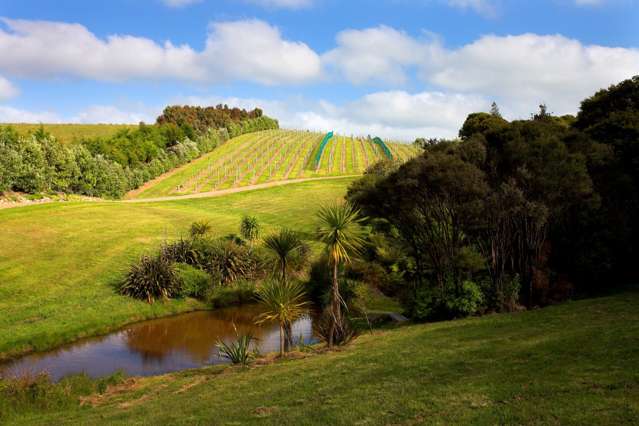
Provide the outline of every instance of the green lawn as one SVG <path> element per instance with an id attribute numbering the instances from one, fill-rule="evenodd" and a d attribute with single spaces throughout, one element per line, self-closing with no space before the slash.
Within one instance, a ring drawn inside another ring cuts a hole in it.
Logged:
<path id="1" fill-rule="evenodd" d="M 597 424 L 618 425 L 639 423 L 639 291 L 635 290 L 614 296 L 580 301 L 528 312 L 406 327 L 363 335 L 343 350 L 244 370 L 236 368 L 214 368 L 135 380 L 117 392 L 109 391 L 94 408 L 91 404 L 75 405 L 61 412 L 21 413 L 21 417 L 12 421 L 18 424 L 264 424 L 271 425 L 405 424 L 547 424 L 578 425 Z"/>
<path id="2" fill-rule="evenodd" d="M 45 349 L 81 336 L 104 332 L 132 321 L 189 310 L 199 307 L 196 301 L 176 301 L 151 305 L 117 295 L 112 287 L 125 273 L 131 261 L 144 251 L 156 250 L 163 240 L 186 234 L 189 226 L 195 220 L 210 220 L 215 233 L 237 232 L 242 214 L 256 215 L 267 231 L 282 226 L 309 232 L 316 226 L 314 214 L 321 204 L 343 198 L 347 185 L 352 179 L 309 182 L 230 195 L 223 197 L 185 200 L 155 203 L 89 202 L 56 203 L 12 209 L 0 210 L 0 358 L 33 349 Z"/>

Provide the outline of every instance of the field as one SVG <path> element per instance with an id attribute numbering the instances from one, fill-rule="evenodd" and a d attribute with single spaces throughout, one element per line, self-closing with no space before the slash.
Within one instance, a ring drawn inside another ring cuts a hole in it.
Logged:
<path id="1" fill-rule="evenodd" d="M 283 226 L 306 232 L 312 231 L 316 223 L 313 214 L 321 204 L 341 199 L 351 178 L 309 182 L 230 195 L 222 197 L 152 203 L 103 202 L 68 202 L 0 210 L 0 336 L 0 358 L 32 349 L 45 349 L 81 336 L 99 333 L 132 321 L 198 308 L 197 302 L 175 301 L 150 305 L 117 295 L 112 287 L 122 276 L 132 261 L 145 250 L 156 249 L 163 240 L 175 238 L 186 233 L 191 223 L 196 220 L 210 220 L 215 232 L 221 235 L 237 231 L 242 214 L 254 214 L 268 231 Z"/>
<path id="2" fill-rule="evenodd" d="M 91 399 L 93 403 L 45 412 L 21 412 L 9 423 L 22 424 L 251 424 L 286 425 L 311 424 L 404 424 L 477 424 L 482 425 L 507 424 L 618 425 L 639 423 L 639 310 L 639 291 L 635 290 L 614 296 L 580 301 L 528 312 L 412 326 L 362 335 L 354 343 L 340 351 L 310 355 L 306 357 L 248 369 L 212 368 L 150 378 L 135 379 Z"/>
<path id="3" fill-rule="evenodd" d="M 77 140 L 100 137 L 108 137 L 123 129 L 134 129 L 138 125 L 114 124 L 33 124 L 19 123 L 17 124 L 0 124 L 0 126 L 10 126 L 17 130 L 19 134 L 26 136 L 36 131 L 42 126 L 46 132 L 50 133 L 63 143 L 70 143 Z"/>
<path id="4" fill-rule="evenodd" d="M 338 135 L 332 137 L 321 154 L 320 161 L 316 162 L 319 146 L 325 135 L 305 131 L 274 130 L 248 134 L 232 139 L 212 152 L 193 162 L 171 173 L 167 177 L 145 186 L 143 190 L 135 192 L 135 196 L 141 198 L 151 198 L 189 194 L 221 190 L 283 180 L 332 176 L 347 176 L 360 174 L 370 165 L 383 158 L 384 154 L 379 146 L 367 140 L 354 139 Z M 406 144 L 388 143 L 389 148 L 394 158 L 404 161 L 417 154 L 417 148 Z"/>

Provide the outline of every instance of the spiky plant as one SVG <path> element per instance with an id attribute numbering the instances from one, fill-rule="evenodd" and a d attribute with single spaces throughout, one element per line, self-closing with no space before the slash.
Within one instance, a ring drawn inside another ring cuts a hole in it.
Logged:
<path id="1" fill-rule="evenodd" d="M 332 205 L 321 208 L 318 214 L 320 224 L 317 231 L 318 239 L 325 245 L 329 263 L 332 268 L 331 313 L 331 324 L 329 332 L 328 346 L 332 348 L 336 333 L 342 325 L 341 305 L 342 301 L 339 289 L 338 271 L 341 265 L 350 263 L 352 257 L 361 251 L 365 243 L 363 231 L 361 225 L 365 218 L 361 217 L 359 210 L 346 203 Z"/>
<path id="2" fill-rule="evenodd" d="M 251 333 L 240 335 L 234 323 L 233 325 L 236 335 L 236 340 L 230 343 L 227 343 L 223 341 L 218 341 L 216 346 L 221 356 L 230 360 L 232 364 L 239 364 L 247 366 L 256 353 L 251 350 L 251 343 L 256 340 Z"/>
<path id="3" fill-rule="evenodd" d="M 259 238 L 260 230 L 260 226 L 258 221 L 256 217 L 252 216 L 243 216 L 240 227 L 240 233 L 243 238 L 250 243 L 254 241 Z"/>
<path id="4" fill-rule="evenodd" d="M 279 325 L 280 337 L 280 357 L 284 354 L 287 346 L 286 341 L 286 329 L 307 312 L 308 303 L 306 299 L 306 292 L 302 284 L 298 282 L 282 282 L 270 281 L 262 284 L 257 290 L 257 299 L 265 310 L 258 319 L 258 323 L 262 323 L 266 321 L 277 321 Z"/>
<path id="5" fill-rule="evenodd" d="M 279 233 L 268 236 L 264 240 L 264 245 L 275 257 L 275 269 L 279 279 L 282 283 L 288 281 L 288 274 L 290 269 L 298 267 L 307 260 L 309 251 L 308 247 L 300 237 L 298 233 L 289 229 L 282 229 Z"/>
<path id="6" fill-rule="evenodd" d="M 157 299 L 162 298 L 167 299 L 179 293 L 181 284 L 180 279 L 176 271 L 172 260 L 162 255 L 152 257 L 145 255 L 140 258 L 139 262 L 133 264 L 124 281 L 119 288 L 121 294 L 140 299 L 153 303 Z"/>
<path id="7" fill-rule="evenodd" d="M 208 221 L 197 221 L 192 223 L 189 231 L 191 238 L 196 238 L 203 237 L 211 231 L 212 227 Z"/>

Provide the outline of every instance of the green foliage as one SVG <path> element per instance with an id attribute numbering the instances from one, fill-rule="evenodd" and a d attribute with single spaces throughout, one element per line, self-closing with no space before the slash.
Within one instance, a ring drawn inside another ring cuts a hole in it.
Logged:
<path id="1" fill-rule="evenodd" d="M 352 256 L 360 253 L 364 245 L 363 231 L 360 225 L 367 219 L 360 216 L 360 211 L 350 204 L 346 203 L 344 204 L 336 204 L 322 207 L 317 214 L 319 221 L 319 225 L 317 231 L 317 235 L 320 242 L 324 243 L 331 263 L 337 265 L 344 263 L 350 263 Z"/>
<path id="2" fill-rule="evenodd" d="M 297 271 L 306 264 L 310 251 L 309 247 L 301 238 L 297 232 L 284 227 L 279 233 L 268 236 L 264 239 L 264 245 L 266 249 L 270 251 L 274 258 L 274 270 L 279 280 L 283 282 L 287 281 L 288 275 L 291 271 Z"/>
<path id="3" fill-rule="evenodd" d="M 451 298 L 447 298 L 445 302 L 449 311 L 451 312 L 454 317 L 464 317 L 472 315 L 478 312 L 481 308 L 484 302 L 484 296 L 480 287 L 476 283 L 467 280 L 462 283 L 459 293 Z"/>
<path id="4" fill-rule="evenodd" d="M 259 238 L 260 232 L 260 226 L 257 218 L 253 216 L 246 215 L 242 217 L 240 228 L 240 233 L 243 238 L 248 241 L 251 242 Z"/>
<path id="5" fill-rule="evenodd" d="M 196 238 L 203 237 L 211 231 L 212 227 L 208 221 L 197 221 L 192 223 L 189 232 L 191 238 Z"/>
<path id="6" fill-rule="evenodd" d="M 210 275 L 206 272 L 188 264 L 182 263 L 176 263 L 175 266 L 176 272 L 181 283 L 179 295 L 182 297 L 191 297 L 199 299 L 203 298 L 212 284 Z"/>
<path id="7" fill-rule="evenodd" d="M 329 310 L 325 310 L 317 323 L 315 327 L 315 332 L 321 341 L 331 345 L 343 346 L 351 342 L 358 335 L 357 331 L 348 317 L 341 317 L 340 321 L 337 327 L 335 327 L 333 314 Z"/>
<path id="8" fill-rule="evenodd" d="M 180 292 L 181 282 L 172 260 L 160 254 L 154 257 L 145 255 L 140 258 L 139 262 L 133 264 L 125 279 L 119 288 L 119 292 L 124 295 L 147 301 L 151 303 L 160 298 L 165 299 L 179 295 Z"/>
<path id="9" fill-rule="evenodd" d="M 232 240 L 218 239 L 199 239 L 194 242 L 194 249 L 196 253 L 196 261 L 198 266 L 210 273 L 214 278 L 218 282 L 222 285 L 229 285 L 237 281 L 244 280 L 252 280 L 260 278 L 263 274 L 263 261 L 260 257 L 259 253 L 251 249 Z"/>
<path id="10" fill-rule="evenodd" d="M 213 308 L 218 308 L 237 305 L 241 305 L 249 303 L 254 303 L 256 299 L 256 287 L 255 283 L 247 281 L 239 281 L 231 285 L 225 286 L 218 285 L 211 288 L 204 294 L 204 301 Z"/>
<path id="11" fill-rule="evenodd" d="M 265 311 L 260 315 L 258 322 L 273 321 L 277 321 L 280 326 L 280 356 L 292 345 L 292 337 L 291 330 L 293 322 L 298 319 L 307 312 L 308 308 L 307 295 L 304 287 L 300 282 L 290 281 L 267 281 L 257 288 L 257 299 Z"/>
<path id="12" fill-rule="evenodd" d="M 228 359 L 234 364 L 240 364 L 246 366 L 253 359 L 255 354 L 251 349 L 251 345 L 256 339 L 250 334 L 239 334 L 234 324 L 237 338 L 234 342 L 228 343 L 221 341 L 216 344 L 220 355 Z"/>

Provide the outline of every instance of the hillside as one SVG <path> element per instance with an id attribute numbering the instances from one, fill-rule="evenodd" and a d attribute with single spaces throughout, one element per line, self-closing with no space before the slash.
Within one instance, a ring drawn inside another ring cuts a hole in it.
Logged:
<path id="1" fill-rule="evenodd" d="M 90 139 L 98 137 L 108 137 L 112 136 L 122 129 L 134 129 L 138 127 L 137 125 L 117 124 L 39 124 L 14 123 L 6 124 L 17 130 L 20 135 L 26 135 L 31 134 L 37 131 L 42 127 L 45 132 L 52 134 L 55 138 L 64 143 L 70 143 L 77 140 L 86 139 Z"/>
<path id="2" fill-rule="evenodd" d="M 345 176 L 361 174 L 367 167 L 387 156 L 382 149 L 372 141 L 336 135 L 330 138 L 320 154 L 319 147 L 326 135 L 312 132 L 284 130 L 270 130 L 243 135 L 233 139 L 201 158 L 170 173 L 166 176 L 148 184 L 140 191 L 136 191 L 129 197 L 150 198 L 207 192 L 283 180 L 332 176 Z M 401 162 L 417 155 L 418 149 L 411 145 L 398 143 L 388 143 L 391 155 Z"/>
<path id="3" fill-rule="evenodd" d="M 302 232 L 314 230 L 316 220 L 314 213 L 320 205 L 342 199 L 351 178 L 299 183 L 280 187 L 229 195 L 222 197 L 151 203 L 99 202 L 69 202 L 0 210 L 0 294 L 0 358 L 32 349 L 45 349 L 84 335 L 94 335 L 132 321 L 194 309 L 202 306 L 192 301 L 177 300 L 151 305 L 116 294 L 112 286 L 121 279 L 130 264 L 139 254 L 156 250 L 162 242 L 186 234 L 191 223 L 198 220 L 210 220 L 215 235 L 237 232 L 242 215 L 248 212 L 257 217 L 267 233 L 284 225 Z"/>
<path id="4" fill-rule="evenodd" d="M 278 425 L 317 424 L 487 424 L 554 424 L 573 425 L 596 424 L 607 425 L 636 424 L 639 420 L 639 340 L 639 310 L 639 292 L 635 290 L 614 296 L 580 301 L 527 312 L 413 326 L 363 335 L 343 350 L 243 370 L 218 367 L 150 378 L 131 379 L 99 396 L 87 398 L 82 406 L 74 402 L 65 407 L 33 412 L 22 410 L 8 423 L 23 424 L 268 424 Z"/>

